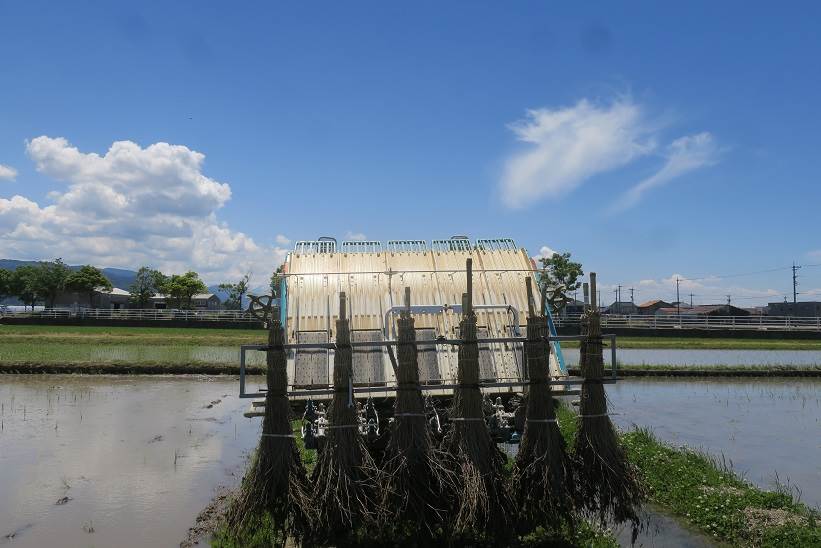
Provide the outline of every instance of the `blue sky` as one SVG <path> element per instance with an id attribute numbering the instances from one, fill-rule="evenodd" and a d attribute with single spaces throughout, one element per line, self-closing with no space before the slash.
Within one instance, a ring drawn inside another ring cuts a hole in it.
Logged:
<path id="1" fill-rule="evenodd" d="M 464 232 L 474 237 L 510 236 L 537 256 L 542 247 L 571 252 L 606 284 L 637 288 L 636 300 L 671 296 L 676 274 L 687 278 L 682 288 L 699 302 L 723 302 L 728 292 L 742 306 L 780 299 L 791 289 L 789 269 L 728 278 L 719 277 L 804 264 L 800 280 L 805 299 L 821 294 L 821 247 L 821 136 L 821 36 L 816 30 L 821 8 L 810 2 L 778 7 L 762 3 L 588 3 L 583 10 L 540 2 L 290 3 L 49 3 L 0 1 L 0 166 L 0 255 L 10 258 L 51 258 L 129 268 L 148 263 L 170 270 L 197 268 L 208 281 L 222 281 L 249 269 L 261 277 L 294 241 L 324 235 L 431 239 Z"/>

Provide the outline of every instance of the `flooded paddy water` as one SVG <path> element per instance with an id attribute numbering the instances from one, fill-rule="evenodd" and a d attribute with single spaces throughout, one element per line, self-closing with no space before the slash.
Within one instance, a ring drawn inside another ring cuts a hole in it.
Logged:
<path id="1" fill-rule="evenodd" d="M 821 351 L 815 350 L 762 350 L 688 349 L 621 349 L 617 347 L 617 360 L 620 365 L 666 365 L 675 366 L 712 367 L 719 365 L 740 366 L 758 366 L 762 367 L 787 365 L 798 366 L 821 366 Z M 579 349 L 562 349 L 566 362 L 571 367 L 579 364 Z M 604 352 L 605 364 L 610 365 L 610 353 L 608 348 Z"/>
<path id="2" fill-rule="evenodd" d="M 235 346 L 178 345 L 94 344 L 83 345 L 58 343 L 33 347 L 29 344 L 5 343 L 0 348 L 0 362 L 70 363 L 74 362 L 91 363 L 134 363 L 184 364 L 195 363 L 239 365 L 239 349 Z M 617 348 L 617 361 L 624 365 L 662 365 L 708 367 L 719 365 L 740 366 L 821 366 L 821 350 L 735 350 L 713 349 L 625 349 Z M 565 348 L 563 352 L 567 365 L 572 366 L 579 365 L 579 348 Z M 249 352 L 246 357 L 247 365 L 263 365 L 265 358 L 262 352 Z M 610 364 L 610 350 L 604 349 L 605 364 Z"/>
<path id="3" fill-rule="evenodd" d="M 236 398 L 237 382 L 234 377 L 153 376 L 6 375 L 0 379 L 0 544 L 19 546 L 174 546 L 184 539 L 200 510 L 208 504 L 219 486 L 235 486 L 240 479 L 248 453 L 258 441 L 260 421 L 241 417 L 247 402 Z M 776 478 L 800 487 L 804 502 L 821 505 L 821 379 L 762 380 L 651 380 L 629 379 L 607 387 L 614 421 L 621 427 L 645 426 L 670 443 L 702 448 L 714 456 L 722 456 L 750 481 L 772 489 Z M 639 538 L 644 545 L 706 545 L 709 541 L 651 509 L 651 520 L 657 528 Z"/>
<path id="4" fill-rule="evenodd" d="M 180 543 L 200 512 L 214 496 L 216 487 L 236 485 L 244 469 L 246 456 L 257 442 L 260 423 L 241 416 L 248 402 L 237 399 L 237 380 L 230 378 L 127 376 L 8 375 L 0 377 L 0 543 L 21 547 L 64 546 L 174 546 Z"/>
<path id="5" fill-rule="evenodd" d="M 730 379 L 686 380 L 673 379 L 649 380 L 631 378 L 607 387 L 613 421 L 625 430 L 635 425 L 649 428 L 662 440 L 671 444 L 699 448 L 733 466 L 734 471 L 760 487 L 774 490 L 777 481 L 791 485 L 796 493 L 800 492 L 801 500 L 811 506 L 821 507 L 821 379 L 810 378 L 777 380 L 771 379 L 739 380 Z"/>

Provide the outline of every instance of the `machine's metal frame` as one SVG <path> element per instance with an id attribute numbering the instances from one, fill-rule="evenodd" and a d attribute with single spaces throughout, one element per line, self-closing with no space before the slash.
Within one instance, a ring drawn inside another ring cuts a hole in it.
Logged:
<path id="1" fill-rule="evenodd" d="M 260 398 L 265 396 L 265 390 L 250 393 L 246 392 L 246 354 L 248 350 L 264 351 L 268 349 L 268 345 L 241 345 L 240 350 L 240 398 Z M 606 334 L 601 337 L 610 341 L 611 359 L 611 376 L 602 380 L 606 383 L 615 383 L 618 378 L 618 367 L 615 334 Z M 295 343 L 283 345 L 286 350 L 297 349 L 321 349 L 336 350 L 336 343 Z M 513 343 L 525 343 L 529 339 L 525 337 L 504 337 L 500 338 L 478 338 L 476 344 Z M 481 388 L 509 388 L 530 384 L 528 379 L 511 381 L 482 383 Z M 294 390 L 287 392 L 292 396 L 320 396 L 333 394 L 333 390 L 329 384 L 329 389 Z M 415 341 L 415 346 L 458 345 L 464 344 L 464 340 L 440 338 L 432 341 Z M 353 389 L 354 393 L 394 392 L 396 388 L 395 383 L 381 386 L 365 387 L 357 387 Z M 369 342 L 351 342 L 350 347 L 394 347 L 400 343 L 395 340 Z M 570 386 L 579 385 L 585 380 L 580 377 L 569 377 L 561 379 L 550 379 L 549 384 L 557 386 Z M 585 335 L 551 336 L 542 338 L 549 343 L 564 341 L 584 341 Z M 419 386 L 422 391 L 438 391 L 456 388 L 457 384 L 432 384 Z"/>

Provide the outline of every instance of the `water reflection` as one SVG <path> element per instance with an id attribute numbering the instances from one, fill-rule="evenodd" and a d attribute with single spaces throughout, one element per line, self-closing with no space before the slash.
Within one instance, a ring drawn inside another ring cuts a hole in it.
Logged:
<path id="1" fill-rule="evenodd" d="M 4 376 L 0 391 L 0 516 L 0 537 L 17 530 L 14 546 L 177 546 L 201 508 L 209 502 L 217 485 L 234 485 L 241 475 L 245 456 L 254 445 L 260 424 L 243 418 L 240 410 L 248 404 L 236 398 L 237 382 L 230 378 L 158 377 Z"/>

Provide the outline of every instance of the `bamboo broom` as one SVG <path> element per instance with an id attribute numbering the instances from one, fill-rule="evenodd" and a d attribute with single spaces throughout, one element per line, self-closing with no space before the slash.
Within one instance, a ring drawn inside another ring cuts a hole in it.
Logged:
<path id="1" fill-rule="evenodd" d="M 529 380 L 525 426 L 513 472 L 513 489 L 517 499 L 521 524 L 527 530 L 539 525 L 551 525 L 555 530 L 563 524 L 573 523 L 572 469 L 564 441 L 557 422 L 553 397 L 549 383 L 549 357 L 550 347 L 546 338 L 549 332 L 546 317 L 538 314 L 534 310 L 531 278 L 526 278 L 529 314 L 527 326 L 526 358 Z"/>
<path id="2" fill-rule="evenodd" d="M 472 308 L 472 260 L 467 258 L 467 293 L 463 295 L 463 318 L 460 324 L 462 342 L 459 348 L 457 382 L 451 414 L 452 427 L 443 441 L 451 471 L 455 472 L 457 495 L 453 502 L 450 529 L 455 537 L 468 537 L 480 533 L 499 538 L 509 534 L 513 509 L 513 501 L 507 489 L 503 468 L 507 458 L 493 441 L 483 417 L 482 406 L 482 394 L 479 387 L 479 351 L 477 341 L 477 318 Z"/>
<path id="3" fill-rule="evenodd" d="M 631 522 L 635 539 L 639 524 L 638 510 L 646 498 L 646 491 L 638 471 L 629 461 L 608 415 L 606 396 L 602 381 L 604 373 L 600 317 L 596 301 L 595 273 L 591 273 L 590 290 L 591 308 L 587 310 L 583 318 L 582 328 L 586 338 L 582 341 L 583 359 L 580 365 L 583 378 L 577 433 L 574 446 L 574 462 L 579 506 L 597 516 L 602 523 L 609 517 L 616 523 Z"/>
<path id="4" fill-rule="evenodd" d="M 262 427 L 263 431 L 255 457 L 244 480 L 237 499 L 228 512 L 229 531 L 239 539 L 252 532 L 253 526 L 268 513 L 274 530 L 280 537 L 271 541 L 284 544 L 286 537 L 302 538 L 307 528 L 310 504 L 306 474 L 290 424 L 290 407 L 287 395 L 287 358 L 284 346 L 284 331 L 279 320 L 272 320 L 269 326 L 266 379 L 268 388 L 265 399 L 265 411 Z"/>
<path id="5" fill-rule="evenodd" d="M 418 537 L 429 540 L 436 536 L 448 510 L 446 500 L 452 496 L 453 486 L 452 475 L 442 466 L 440 456 L 433 446 L 427 424 L 424 403 L 420 387 L 414 321 L 410 313 L 410 288 L 405 287 L 405 309 L 401 311 L 398 323 L 398 348 L 397 389 L 390 440 L 386 449 L 380 484 L 381 496 L 381 506 L 385 511 L 382 531 L 395 540 L 411 532 Z"/>
<path id="6" fill-rule="evenodd" d="M 346 314 L 346 299 L 343 291 L 340 295 L 340 311 L 336 326 L 336 343 L 333 379 L 334 394 L 328 411 L 329 423 L 324 447 L 320 454 L 312 476 L 314 488 L 312 497 L 315 507 L 315 527 L 312 539 L 313 543 L 336 543 L 356 532 L 376 523 L 375 484 L 374 480 L 376 468 L 359 431 L 357 407 L 353 398 L 352 371 L 352 356 L 349 321 Z"/>

